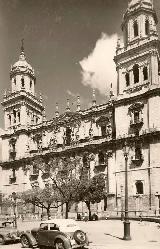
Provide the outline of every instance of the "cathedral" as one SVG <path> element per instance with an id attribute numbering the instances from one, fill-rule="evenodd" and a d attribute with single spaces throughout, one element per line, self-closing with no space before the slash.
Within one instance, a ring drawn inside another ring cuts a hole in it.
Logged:
<path id="1" fill-rule="evenodd" d="M 113 212 L 119 213 L 124 207 L 125 169 L 125 163 L 124 148 L 127 152 L 128 162 L 128 179 L 129 211 L 131 215 L 141 211 L 145 214 L 160 214 L 160 159 L 158 155 L 160 151 L 160 69 L 159 43 L 157 28 L 158 21 L 152 0 L 130 0 L 124 14 L 122 24 L 123 42 L 118 38 L 114 61 L 116 65 L 117 77 L 117 93 L 113 93 L 111 88 L 109 102 L 99 105 L 96 102 L 95 92 L 93 92 L 92 106 L 88 109 L 82 110 L 79 95 L 77 99 L 77 108 L 74 112 L 70 110 L 69 100 L 67 104 L 66 111 L 60 115 L 57 103 L 54 118 L 48 121 L 45 115 L 45 110 L 41 96 L 37 96 L 35 92 L 36 80 L 34 69 L 26 60 L 23 44 L 20 51 L 19 60 L 11 67 L 10 78 L 11 90 L 4 93 L 2 104 L 4 115 L 4 130 L 1 135 L 2 147 L 2 160 L 0 164 L 0 172 L 1 176 L 0 189 L 3 194 L 11 194 L 39 186 L 44 187 L 50 180 L 32 165 L 26 167 L 28 160 L 32 161 L 36 157 L 53 157 L 60 158 L 64 155 L 76 155 L 80 157 L 83 164 L 87 164 L 90 178 L 102 172 L 105 174 L 106 188 L 106 194 L 103 200 L 96 207 L 98 213 Z M 83 204 L 78 211 L 82 212 Z"/>

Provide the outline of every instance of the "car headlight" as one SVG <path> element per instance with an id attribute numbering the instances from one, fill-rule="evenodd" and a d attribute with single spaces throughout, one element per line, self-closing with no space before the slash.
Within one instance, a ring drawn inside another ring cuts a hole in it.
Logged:
<path id="1" fill-rule="evenodd" d="M 9 233 L 8 232 L 7 237 L 11 238 L 11 233 Z"/>
<path id="2" fill-rule="evenodd" d="M 73 239 L 70 239 L 71 246 L 75 245 L 76 243 L 77 242 Z"/>

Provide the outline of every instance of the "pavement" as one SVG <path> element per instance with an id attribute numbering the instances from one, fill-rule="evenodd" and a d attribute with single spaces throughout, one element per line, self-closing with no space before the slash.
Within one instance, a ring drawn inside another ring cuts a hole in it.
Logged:
<path id="1" fill-rule="evenodd" d="M 87 221 L 89 222 L 78 221 L 79 226 L 87 233 L 90 241 L 93 241 L 90 245 L 90 249 L 156 249 L 160 248 L 160 225 L 156 223 L 152 222 L 144 222 L 130 221 L 130 231 L 132 239 L 129 241 L 123 241 L 123 232 L 124 226 L 122 221 L 114 220 L 102 220 L 100 221 Z M 28 230 L 39 225 L 40 222 L 36 221 L 30 222 L 18 222 L 18 230 Z M 22 244 L 14 244 L 10 245 L 0 246 L 0 248 L 4 246 L 4 249 L 20 249 Z"/>

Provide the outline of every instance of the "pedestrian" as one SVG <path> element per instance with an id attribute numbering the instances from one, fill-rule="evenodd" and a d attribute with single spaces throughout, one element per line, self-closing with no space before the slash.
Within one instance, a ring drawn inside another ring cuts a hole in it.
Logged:
<path id="1" fill-rule="evenodd" d="M 84 221 L 87 222 L 88 220 L 88 216 L 87 212 L 85 212 L 84 217 Z"/>
<path id="2" fill-rule="evenodd" d="M 140 213 L 139 217 L 139 221 L 142 222 L 142 213 Z"/>
<path id="3" fill-rule="evenodd" d="M 24 217 L 23 214 L 21 215 L 22 223 L 24 221 Z"/>

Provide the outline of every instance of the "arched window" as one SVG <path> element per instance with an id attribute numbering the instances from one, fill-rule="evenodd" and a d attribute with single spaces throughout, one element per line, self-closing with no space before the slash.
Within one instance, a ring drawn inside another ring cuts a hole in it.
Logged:
<path id="1" fill-rule="evenodd" d="M 143 194 L 144 193 L 143 186 L 143 182 L 141 181 L 137 181 L 135 185 L 136 185 L 136 193 L 139 194 Z"/>
<path id="2" fill-rule="evenodd" d="M 98 157 L 99 163 L 100 165 L 105 163 L 105 158 L 103 152 L 99 152 Z"/>
<path id="3" fill-rule="evenodd" d="M 148 69 L 146 65 L 143 69 L 143 78 L 145 80 L 143 81 L 148 80 Z"/>
<path id="4" fill-rule="evenodd" d="M 129 73 L 127 73 L 125 74 L 126 86 L 128 87 L 130 84 L 130 80 Z"/>
<path id="5" fill-rule="evenodd" d="M 133 67 L 134 83 L 135 83 L 135 84 L 139 82 L 139 65 L 137 64 L 136 63 Z"/>
<path id="6" fill-rule="evenodd" d="M 22 76 L 21 81 L 21 86 L 24 87 L 24 78 Z"/>
<path id="7" fill-rule="evenodd" d="M 145 34 L 148 35 L 149 35 L 149 22 L 148 18 L 145 22 Z"/>
<path id="8" fill-rule="evenodd" d="M 13 81 L 16 86 L 16 78 L 14 78 L 14 81 Z"/>
<path id="9" fill-rule="evenodd" d="M 138 29 L 138 22 L 136 21 L 135 20 L 133 25 L 134 31 L 134 37 L 137 37 L 139 32 Z"/>

